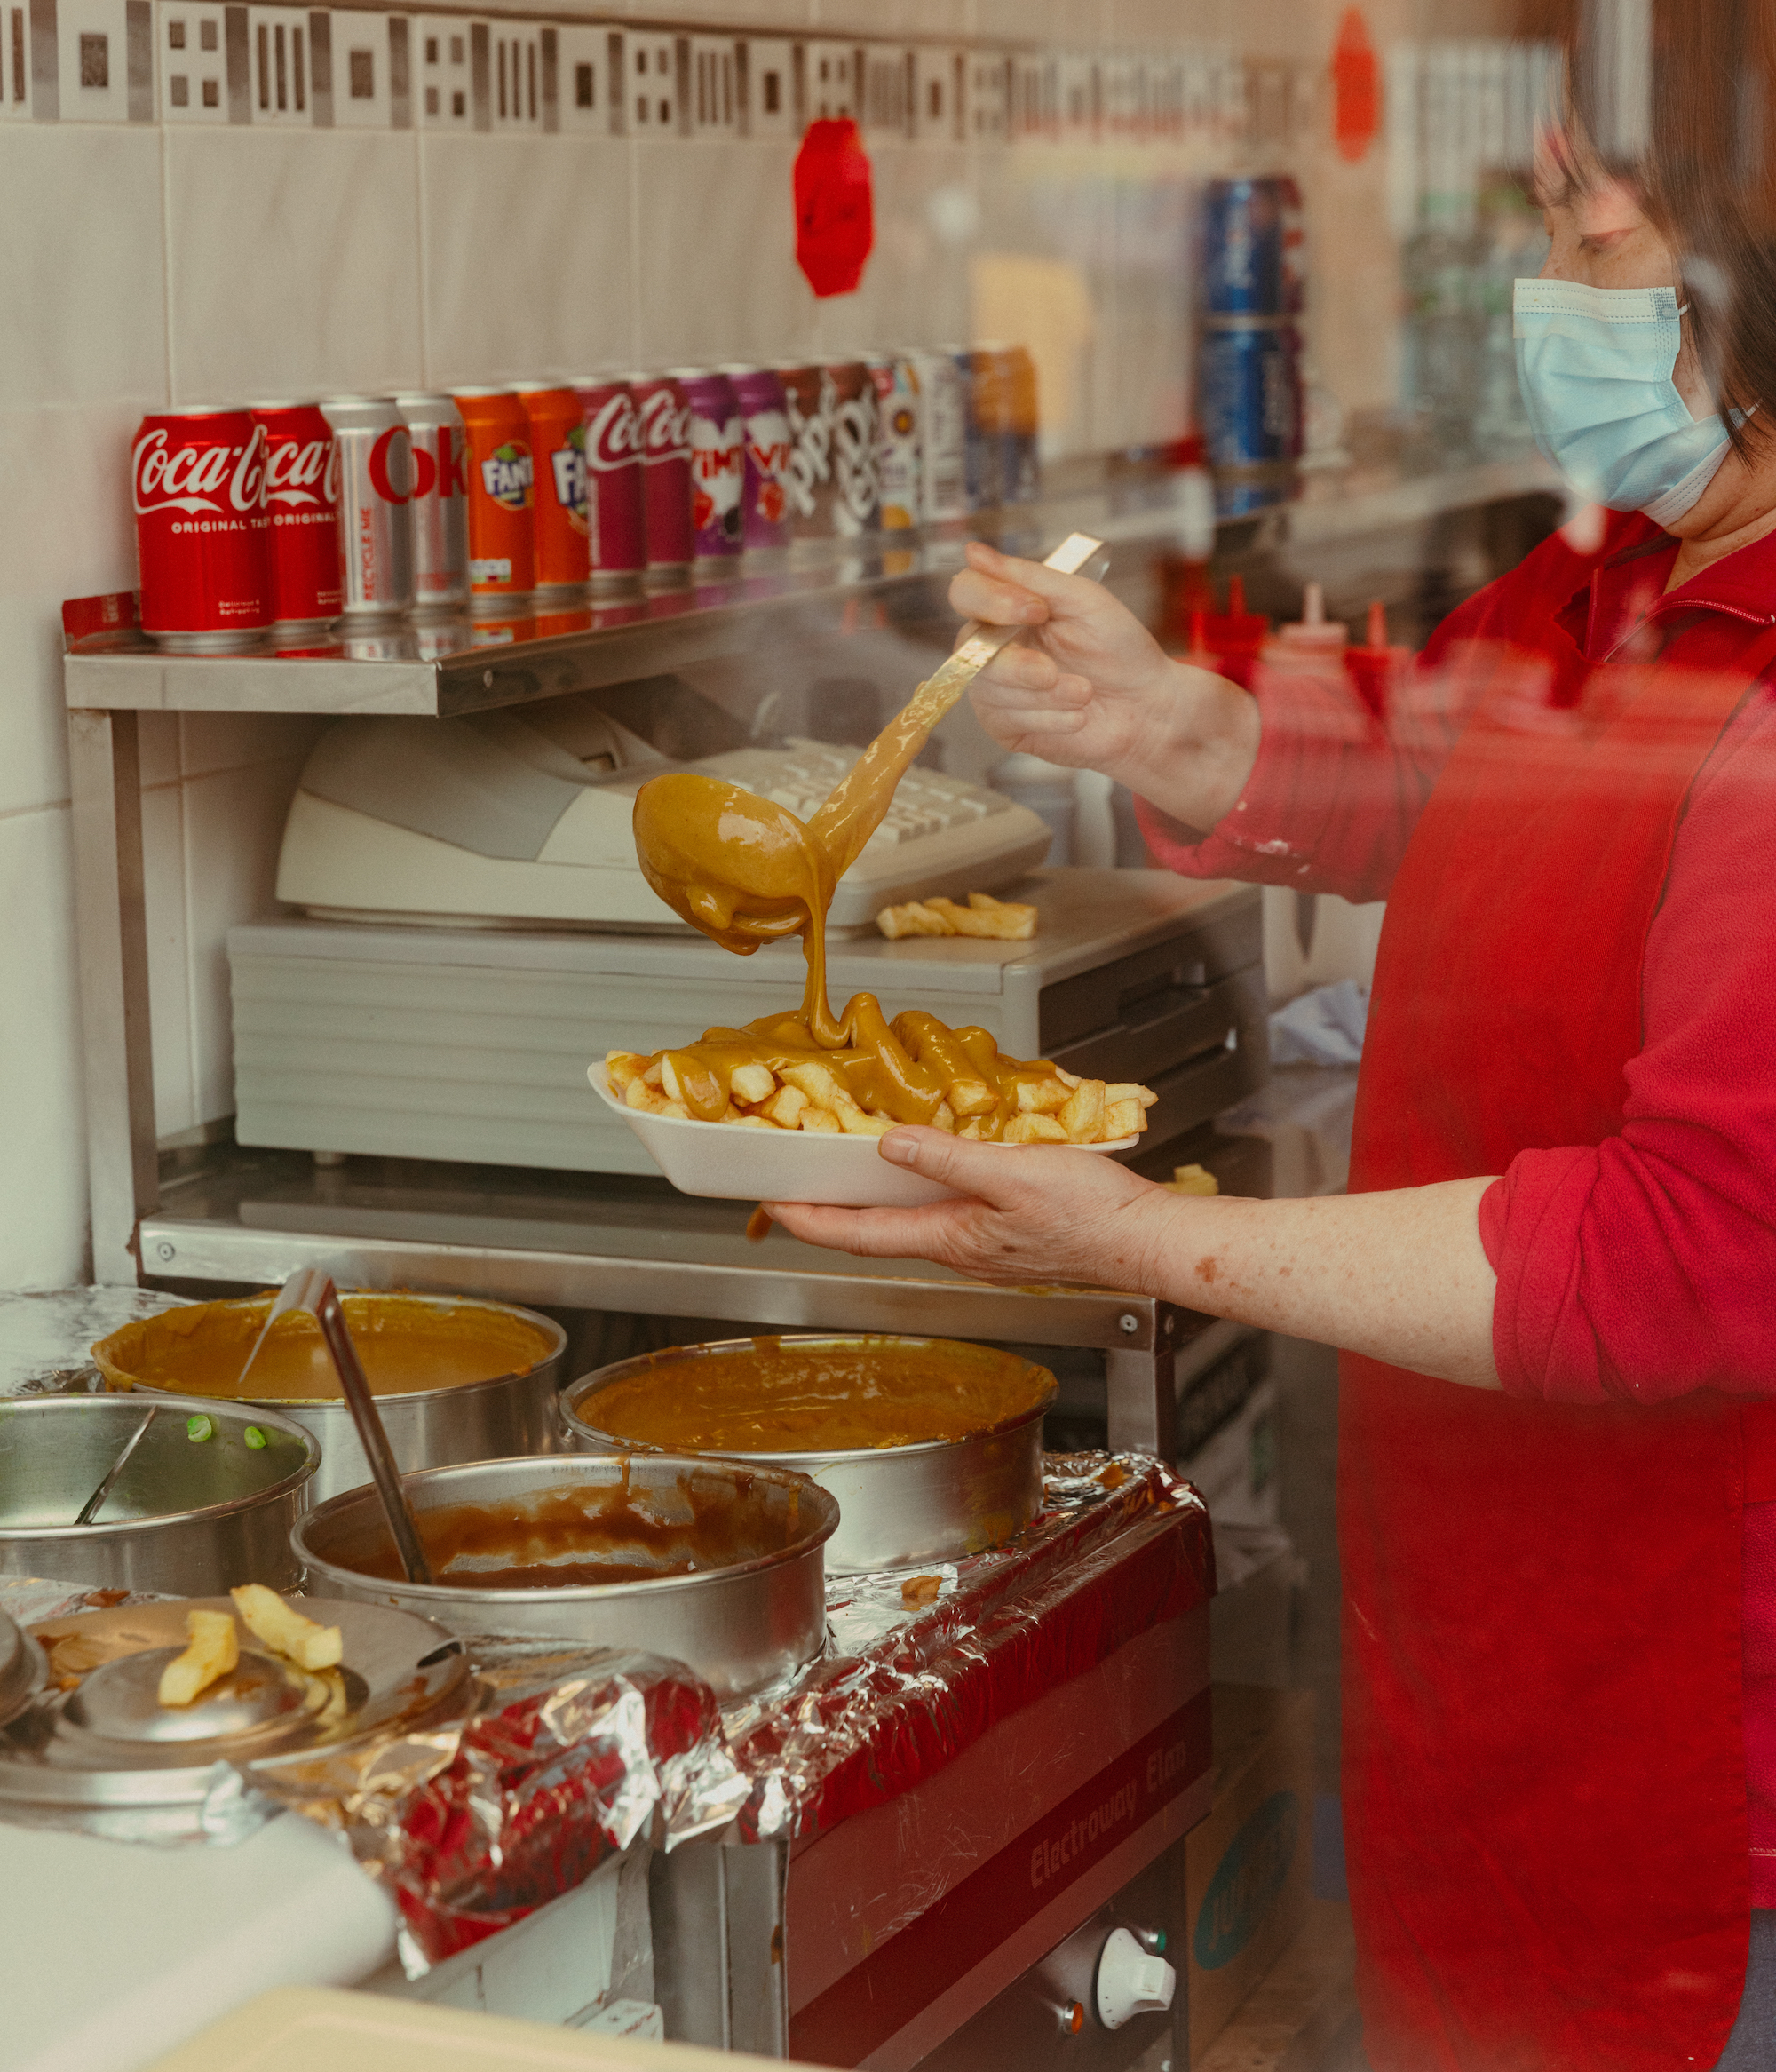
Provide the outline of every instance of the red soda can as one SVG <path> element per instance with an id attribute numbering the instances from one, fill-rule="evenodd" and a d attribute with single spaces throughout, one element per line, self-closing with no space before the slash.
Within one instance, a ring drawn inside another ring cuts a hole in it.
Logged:
<path id="1" fill-rule="evenodd" d="M 468 541 L 471 611 L 495 614 L 509 608 L 514 599 L 527 599 L 535 585 L 534 479 L 529 421 L 519 397 L 508 388 L 473 388 L 453 393 L 464 423 L 468 459 Z"/>
<path id="2" fill-rule="evenodd" d="M 336 437 L 317 404 L 281 401 L 250 405 L 250 416 L 265 432 L 266 498 L 269 516 L 274 631 L 284 641 L 317 634 L 342 613 L 342 590 L 337 520 L 338 481 Z"/>
<path id="3" fill-rule="evenodd" d="M 690 406 L 680 383 L 670 374 L 632 374 L 626 377 L 635 401 L 643 465 L 646 554 L 649 574 L 669 576 L 688 568 L 693 558 Z"/>
<path id="4" fill-rule="evenodd" d="M 413 602 L 413 548 L 411 500 L 414 476 L 409 433 L 392 400 L 352 397 L 328 399 L 320 406 L 337 441 L 339 493 L 338 515 L 343 615 L 349 625 L 405 613 Z"/>
<path id="5" fill-rule="evenodd" d="M 569 591 L 584 591 L 589 574 L 584 412 L 575 387 L 522 383 L 515 387 L 528 420 L 534 473 L 535 588 L 554 598 Z"/>
<path id="6" fill-rule="evenodd" d="M 463 420 L 452 399 L 445 394 L 416 393 L 398 395 L 394 400 L 408 431 L 414 469 L 412 510 L 415 612 L 430 615 L 461 610 L 467 604 L 466 459 Z"/>
<path id="7" fill-rule="evenodd" d="M 594 590 L 629 587 L 646 565 L 647 549 L 641 427 L 633 392 L 626 378 L 585 375 L 573 383 L 583 412 L 587 528 L 591 581 Z"/>
<path id="8" fill-rule="evenodd" d="M 132 448 L 132 490 L 140 572 L 142 631 L 164 647 L 181 652 L 218 652 L 250 647 L 274 619 L 269 519 L 265 505 L 264 431 L 245 410 L 202 407 L 149 413 L 139 425 Z"/>
<path id="9" fill-rule="evenodd" d="M 727 563 L 740 555 L 742 545 L 743 441 L 738 401 L 727 376 L 711 369 L 673 369 L 689 403 L 692 456 L 692 523 L 694 559 L 704 563 Z"/>
<path id="10" fill-rule="evenodd" d="M 790 533 L 784 482 L 790 454 L 787 398 L 781 378 L 772 369 L 749 366 L 730 366 L 723 369 L 732 384 L 739 408 L 742 434 L 742 543 L 748 553 L 778 552 L 789 546 Z"/>

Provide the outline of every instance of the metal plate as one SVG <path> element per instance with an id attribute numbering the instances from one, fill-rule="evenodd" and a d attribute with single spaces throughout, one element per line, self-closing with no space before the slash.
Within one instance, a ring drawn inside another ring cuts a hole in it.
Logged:
<path id="1" fill-rule="evenodd" d="M 5 1614 L 0 1611 L 0 1727 L 15 1718 L 30 1704 L 46 1679 L 46 1664 L 41 1647 Z"/>

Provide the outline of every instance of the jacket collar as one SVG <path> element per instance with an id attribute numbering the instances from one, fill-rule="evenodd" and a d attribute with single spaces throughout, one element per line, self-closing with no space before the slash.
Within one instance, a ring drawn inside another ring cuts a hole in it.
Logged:
<path id="1" fill-rule="evenodd" d="M 1594 568 L 1555 617 L 1593 665 L 1609 660 L 1641 627 L 1696 612 L 1718 614 L 1753 626 L 1776 625 L 1776 532 L 1710 564 L 1684 585 L 1668 594 L 1664 590 L 1677 549 L 1677 542 L 1644 517 L 1635 530 Z"/>

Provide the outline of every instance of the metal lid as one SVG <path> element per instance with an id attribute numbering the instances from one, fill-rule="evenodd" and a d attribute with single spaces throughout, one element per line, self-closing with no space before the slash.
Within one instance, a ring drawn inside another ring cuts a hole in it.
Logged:
<path id="1" fill-rule="evenodd" d="M 266 1650 L 242 1627 L 239 1664 L 186 1707 L 163 1707 L 157 1696 L 161 1672 L 186 1643 L 186 1614 L 194 1608 L 234 1612 L 230 1599 L 165 1601 L 48 1621 L 33 1629 L 58 1687 L 27 1708 L 0 1740 L 0 1816 L 36 1810 L 114 1812 L 134 1807 L 199 1809 L 214 1787 L 216 1763 L 230 1765 L 249 1775 L 333 1746 L 455 1716 L 467 1699 L 471 1669 L 461 1642 L 426 1618 L 377 1605 L 316 1600 L 300 1600 L 305 1616 L 343 1629 L 344 1657 L 338 1670 L 310 1674 Z"/>
<path id="2" fill-rule="evenodd" d="M 46 1679 L 46 1663 L 41 1647 L 4 1613 L 0 1611 L 0 1727 L 15 1718 L 30 1704 Z"/>

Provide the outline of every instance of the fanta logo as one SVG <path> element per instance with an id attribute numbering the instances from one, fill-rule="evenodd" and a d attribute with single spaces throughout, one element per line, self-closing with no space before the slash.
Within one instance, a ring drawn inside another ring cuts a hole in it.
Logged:
<path id="1" fill-rule="evenodd" d="M 509 441 L 480 462 L 480 472 L 485 493 L 493 501 L 510 510 L 521 510 L 530 505 L 534 477 L 532 458 L 527 446 L 520 441 Z"/>
<path id="2" fill-rule="evenodd" d="M 549 455 L 556 499 L 560 507 L 567 512 L 576 526 L 583 530 L 586 521 L 587 498 L 586 456 L 583 448 L 584 431 L 578 428 L 568 435 L 568 444 Z"/>
<path id="3" fill-rule="evenodd" d="M 1232 1962 L 1247 1946 L 1286 1883 L 1295 1855 L 1302 1823 L 1300 1800 L 1295 1792 L 1282 1790 L 1264 1800 L 1241 1828 L 1220 1861 L 1203 1898 L 1193 1936 L 1193 1952 L 1199 1968 L 1214 1971 Z"/>

